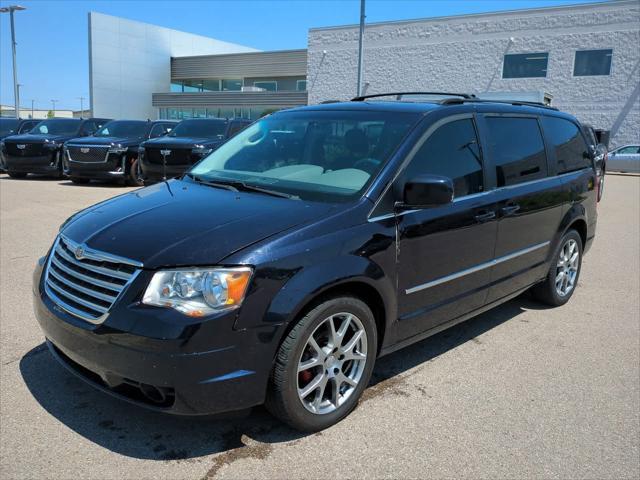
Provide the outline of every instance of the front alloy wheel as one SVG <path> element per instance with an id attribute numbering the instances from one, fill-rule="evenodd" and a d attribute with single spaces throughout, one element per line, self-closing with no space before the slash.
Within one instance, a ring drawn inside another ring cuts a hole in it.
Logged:
<path id="1" fill-rule="evenodd" d="M 305 408 L 316 415 L 332 412 L 341 406 L 353 394 L 362 376 L 367 359 L 367 335 L 362 323 L 355 315 L 345 312 L 340 312 L 325 319 L 309 337 L 298 364 L 298 396 Z"/>
<path id="2" fill-rule="evenodd" d="M 352 411 L 370 379 L 377 349 L 377 333 L 375 319 L 371 310 L 362 300 L 351 297 L 338 297 L 324 301 L 310 311 L 298 321 L 281 344 L 272 373 L 266 404 L 273 415 L 297 429 L 304 431 L 315 431 L 324 429 L 338 422 Z"/>

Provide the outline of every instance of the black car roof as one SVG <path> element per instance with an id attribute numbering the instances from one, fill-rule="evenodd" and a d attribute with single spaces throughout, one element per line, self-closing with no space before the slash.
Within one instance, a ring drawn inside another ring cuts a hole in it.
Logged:
<path id="1" fill-rule="evenodd" d="M 283 110 L 283 112 L 312 111 L 373 111 L 419 113 L 425 114 L 436 110 L 449 109 L 454 113 L 469 111 L 504 113 L 513 113 L 556 116 L 574 120 L 576 119 L 571 115 L 543 105 L 515 101 L 509 102 L 472 99 L 460 99 L 452 97 L 444 100 L 420 101 L 397 100 L 393 101 L 368 99 L 342 102 L 329 102 L 315 105 L 299 107 Z"/>

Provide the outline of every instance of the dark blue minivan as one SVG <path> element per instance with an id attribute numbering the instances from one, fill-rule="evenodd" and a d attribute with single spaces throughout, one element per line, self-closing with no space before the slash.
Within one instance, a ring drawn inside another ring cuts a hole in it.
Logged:
<path id="1" fill-rule="evenodd" d="M 356 405 L 371 376 L 376 359 L 498 305 L 529 289 L 546 304 L 560 306 L 570 299 L 578 284 L 582 258 L 595 238 L 597 187 L 593 153 L 576 118 L 541 105 L 483 101 L 468 95 L 446 94 L 412 103 L 411 96 L 394 94 L 391 102 L 375 96 L 278 112 L 259 120 L 209 154 L 181 177 L 121 195 L 76 213 L 63 224 L 51 248 L 34 270 L 34 308 L 52 354 L 66 367 L 101 390 L 138 405 L 175 414 L 197 415 L 240 410 L 265 403 L 274 415 L 298 429 L 314 432 L 343 419 Z"/>

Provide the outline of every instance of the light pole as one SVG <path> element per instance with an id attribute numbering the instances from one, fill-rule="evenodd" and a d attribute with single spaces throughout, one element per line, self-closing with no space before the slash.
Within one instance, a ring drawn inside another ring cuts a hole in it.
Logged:
<path id="1" fill-rule="evenodd" d="M 31 99 L 31 117 L 33 120 L 34 116 L 34 99 Z"/>
<path id="2" fill-rule="evenodd" d="M 361 87 L 362 87 L 363 71 L 363 41 L 365 22 L 365 0 L 361 0 L 360 11 L 360 26 L 359 30 L 358 53 L 357 91 L 356 95 L 359 96 L 362 94 Z"/>
<path id="3" fill-rule="evenodd" d="M 16 54 L 15 28 L 14 25 L 14 12 L 24 10 L 27 8 L 17 5 L 10 5 L 12 6 L 0 8 L 0 13 L 9 13 L 10 15 L 11 36 L 12 42 L 13 73 L 14 87 L 15 115 L 16 118 L 19 118 L 19 90 L 17 77 Z"/>
<path id="4" fill-rule="evenodd" d="M 81 107 L 80 112 L 80 116 L 82 117 L 84 113 L 83 104 L 83 100 L 86 98 L 82 96 L 78 97 L 77 97 L 80 101 L 80 105 Z"/>
<path id="5" fill-rule="evenodd" d="M 53 113 L 53 117 L 55 117 L 56 107 L 56 102 L 60 101 L 52 99 L 51 102 L 53 107 L 52 111 Z"/>

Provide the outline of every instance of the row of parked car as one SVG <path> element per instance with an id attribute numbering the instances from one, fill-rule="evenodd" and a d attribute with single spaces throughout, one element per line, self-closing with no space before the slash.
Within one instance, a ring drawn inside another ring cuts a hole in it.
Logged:
<path id="1" fill-rule="evenodd" d="M 143 185 L 182 175 L 187 169 L 210 153 L 225 141 L 248 126 L 252 121 L 244 119 L 189 119 L 178 122 L 169 120 L 144 121 L 95 118 L 82 119 L 54 118 L 43 120 L 23 120 L 3 117 L 0 121 L 0 168 L 13 178 L 24 178 L 29 174 L 44 174 L 57 178 L 68 177 L 72 182 L 81 184 L 96 180 L 117 180 L 126 185 Z"/>

